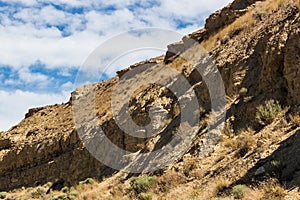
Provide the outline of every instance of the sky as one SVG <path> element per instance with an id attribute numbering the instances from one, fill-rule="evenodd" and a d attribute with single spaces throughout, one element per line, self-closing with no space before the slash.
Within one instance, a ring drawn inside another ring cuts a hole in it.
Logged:
<path id="1" fill-rule="evenodd" d="M 196 0 L 112 0 L 108 1 L 100 0 L 0 0 L 0 127 L 0 131 L 5 131 L 22 120 L 29 108 L 65 102 L 70 98 L 70 92 L 74 90 L 74 84 L 78 70 L 92 52 L 101 44 L 119 34 L 130 30 L 153 27 L 174 31 L 184 35 L 199 29 L 204 26 L 205 19 L 214 11 L 227 5 L 232 0 Z M 162 54 L 164 52 L 150 51 L 133 56 L 141 60 Z M 109 70 L 105 78 L 113 77 L 118 68 L 113 66 Z M 124 68 L 136 60 L 125 58 L 120 68 Z M 168 42 L 176 42 L 176 38 L 169 38 Z"/>

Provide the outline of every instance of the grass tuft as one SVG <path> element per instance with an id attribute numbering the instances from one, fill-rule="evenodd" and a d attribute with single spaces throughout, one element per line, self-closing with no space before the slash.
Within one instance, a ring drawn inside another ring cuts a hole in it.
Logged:
<path id="1" fill-rule="evenodd" d="M 272 99 L 271 99 L 267 101 L 266 100 L 264 104 L 259 106 L 255 109 L 257 109 L 256 115 L 256 119 L 259 124 L 264 126 L 269 124 L 272 123 L 276 116 L 283 110 L 279 102 Z"/>

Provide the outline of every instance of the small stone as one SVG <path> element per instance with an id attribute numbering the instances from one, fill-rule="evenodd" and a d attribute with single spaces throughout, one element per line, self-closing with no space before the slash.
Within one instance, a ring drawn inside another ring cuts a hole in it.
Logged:
<path id="1" fill-rule="evenodd" d="M 255 172 L 255 176 L 258 176 L 264 174 L 266 170 L 265 169 L 263 166 L 259 167 Z"/>

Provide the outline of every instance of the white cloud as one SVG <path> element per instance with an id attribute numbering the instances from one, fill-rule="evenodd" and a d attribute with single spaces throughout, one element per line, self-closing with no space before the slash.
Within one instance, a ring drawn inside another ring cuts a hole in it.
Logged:
<path id="1" fill-rule="evenodd" d="M 90 7 L 91 11 L 86 12 L 82 14 L 74 14 L 57 9 L 52 6 L 38 7 L 28 7 L 17 11 L 14 15 L 15 19 L 8 18 L 6 13 L 1 14 L 3 24 L 0 28 L 0 52 L 0 65 L 9 65 L 17 69 L 34 63 L 38 60 L 46 65 L 47 67 L 54 68 L 73 66 L 78 66 L 83 63 L 88 54 L 103 41 L 111 36 L 130 29 L 149 26 L 158 27 L 175 30 L 177 25 L 174 19 L 190 20 L 193 24 L 182 30 L 176 30 L 183 33 L 198 28 L 201 18 L 205 18 L 202 13 L 208 12 L 227 4 L 229 0 L 224 1 L 214 0 L 210 1 L 172 0 L 160 0 L 156 7 L 144 9 L 138 8 L 132 12 L 125 7 L 135 2 L 146 3 L 142 1 L 123 1 L 117 0 L 106 2 L 90 1 L 78 1 L 57 0 L 53 3 L 67 4 L 71 6 L 82 6 L 86 2 L 85 6 L 91 6 L 96 3 L 104 5 L 119 5 L 121 8 L 111 13 L 94 10 Z M 54 27 L 56 25 L 63 25 L 70 36 L 62 38 L 61 31 Z M 37 1 L 20 1 L 27 4 L 33 4 Z M 55 25 L 48 28 L 45 24 Z"/>
<path id="2" fill-rule="evenodd" d="M 19 80 L 11 79 L 7 79 L 4 81 L 4 85 L 15 86 L 16 86 L 20 84 L 21 84 L 23 83 Z"/>
<path id="3" fill-rule="evenodd" d="M 70 76 L 69 70 L 75 66 L 81 66 L 94 49 L 108 39 L 120 33 L 133 29 L 147 27 L 155 27 L 177 31 L 184 34 L 194 31 L 199 27 L 208 14 L 233 0 L 215 0 L 207 1 L 201 0 L 197 1 L 187 0 L 158 0 L 151 6 L 152 1 L 140 0 L 114 0 L 108 1 L 88 0 L 1 0 L 10 6 L 0 8 L 0 65 L 10 66 L 17 72 L 18 80 L 1 75 L 2 83 L 12 86 L 20 84 L 35 84 L 41 88 L 52 82 L 54 77 L 50 77 L 46 74 L 34 73 L 29 70 L 29 66 L 38 62 L 43 64 L 48 68 L 61 70 L 60 75 Z M 7 129 L 18 121 L 22 119 L 28 108 L 65 101 L 69 98 L 69 93 L 63 92 L 59 94 L 43 94 L 18 90 L 9 92 L 0 90 L 0 130 Z M 154 50 L 147 51 L 137 51 L 127 54 L 114 63 L 106 72 L 112 76 L 117 69 L 124 68 L 136 61 L 155 56 Z M 180 39 L 176 37 L 172 38 L 167 35 L 159 34 L 150 36 L 143 35 L 142 38 L 138 38 L 131 44 L 140 43 L 150 38 L 152 42 L 158 42 L 151 45 L 156 46 L 162 42 L 170 43 Z M 121 47 L 130 45 L 120 42 L 104 49 L 108 58 L 113 58 Z M 63 91 L 71 91 L 72 83 L 67 81 L 58 87 Z M 76 7 L 83 7 L 83 12 L 74 13 L 70 11 Z M 187 26 L 179 27 L 178 20 L 191 23 Z M 113 6 L 116 10 L 105 11 L 105 7 Z M 52 4 L 58 5 L 63 9 L 56 9 Z M 134 6 L 135 3 L 142 5 L 141 7 Z M 158 56 L 162 51 L 157 51 Z"/>
<path id="4" fill-rule="evenodd" d="M 51 105 L 57 103 L 66 102 L 69 98 L 69 93 L 53 94 L 42 94 L 30 92 L 22 91 L 18 90 L 14 92 L 8 92 L 0 90 L 0 106 L 1 104 L 0 111 L 0 131 L 7 130 L 12 126 L 22 119 L 27 112 L 29 108 L 43 106 L 47 104 Z"/>
<path id="5" fill-rule="evenodd" d="M 160 0 L 161 4 L 161 5 L 158 10 L 165 11 L 167 12 L 162 12 L 163 14 L 166 13 L 167 16 L 171 13 L 179 17 L 184 17 L 190 19 L 196 18 L 198 16 L 206 17 L 202 14 L 209 12 L 209 13 L 218 8 L 220 8 L 228 4 L 232 0 L 219 1 L 221 0 L 209 0 L 211 1 L 203 0 L 194 1 L 188 0 Z"/>
<path id="6" fill-rule="evenodd" d="M 61 84 L 61 89 L 62 91 L 66 91 L 71 92 L 74 88 L 73 87 L 73 83 L 69 81 L 67 82 L 62 85 Z"/>
<path id="7" fill-rule="evenodd" d="M 37 3 L 36 0 L 2 0 L 2 2 L 11 3 L 20 3 L 27 6 L 31 6 L 36 4 Z"/>
<path id="8" fill-rule="evenodd" d="M 30 27 L 21 27 L 25 33 L 25 35 L 22 35 L 23 32 L 15 32 L 3 29 L 0 28 L 0 51 L 2 52 L 0 55 L 0 65 L 9 65 L 16 69 L 28 66 L 35 63 L 37 61 L 44 63 L 47 67 L 52 68 L 59 68 L 63 66 L 67 67 L 80 65 L 91 51 L 100 43 L 100 37 L 92 33 L 79 33 L 73 36 L 68 37 L 64 38 L 60 37 L 60 38 L 45 37 L 41 38 L 33 36 L 26 36 L 26 32 L 30 31 Z M 48 35 L 53 35 L 51 29 Z"/>
<path id="9" fill-rule="evenodd" d="M 45 75 L 38 73 L 32 73 L 27 69 L 29 68 L 24 68 L 18 71 L 19 77 L 20 80 L 25 82 L 26 83 L 44 82 L 47 82 L 48 81 L 48 77 Z"/>
<path id="10" fill-rule="evenodd" d="M 66 68 L 61 68 L 59 72 L 58 73 L 59 76 L 69 77 L 72 76 L 70 69 Z"/>
<path id="11" fill-rule="evenodd" d="M 136 2 L 140 2 L 141 1 L 131 0 L 112 0 L 108 1 L 90 0 L 51 0 L 51 2 L 56 4 L 62 4 L 71 7 L 87 7 L 102 8 L 106 6 L 114 6 L 118 8 L 123 8 Z M 49 0 L 44 1 L 46 2 L 50 2 Z"/>

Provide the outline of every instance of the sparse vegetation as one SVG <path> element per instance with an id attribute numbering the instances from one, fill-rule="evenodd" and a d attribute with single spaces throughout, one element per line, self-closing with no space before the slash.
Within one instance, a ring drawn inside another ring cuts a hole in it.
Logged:
<path id="1" fill-rule="evenodd" d="M 281 200 L 283 200 L 286 195 L 286 191 L 275 181 L 269 181 L 271 182 L 264 187 L 264 192 L 263 199 Z"/>
<path id="2" fill-rule="evenodd" d="M 254 140 L 249 133 L 250 132 L 245 131 L 239 135 L 237 141 L 238 146 L 237 147 L 238 150 L 237 155 L 239 157 L 244 157 L 248 152 L 249 151 L 252 149 L 255 143 L 254 143 L 255 141 Z"/>
<path id="3" fill-rule="evenodd" d="M 197 160 L 199 159 L 195 158 L 190 158 L 186 160 L 185 163 L 186 163 L 184 167 L 183 172 L 186 177 L 189 177 L 191 173 L 195 168 L 196 170 L 197 164 Z"/>
<path id="4" fill-rule="evenodd" d="M 295 125 L 300 126 L 300 118 L 299 114 L 294 114 L 296 115 L 292 115 L 291 118 L 292 121 Z"/>
<path id="5" fill-rule="evenodd" d="M 239 92 L 240 96 L 243 96 L 247 94 L 248 93 L 248 89 L 246 87 L 242 87 Z"/>
<path id="6" fill-rule="evenodd" d="M 199 200 L 199 196 L 200 192 L 199 190 L 196 190 L 192 191 L 192 192 L 190 196 L 190 199 L 195 200 Z"/>
<path id="7" fill-rule="evenodd" d="M 157 177 L 157 183 L 159 186 L 159 190 L 164 193 L 168 192 L 170 189 L 171 188 L 175 187 L 181 184 L 185 183 L 186 179 L 181 173 L 170 170 L 171 171 L 167 171 L 166 173 L 159 177 Z"/>
<path id="8" fill-rule="evenodd" d="M 131 186 L 134 191 L 139 194 L 139 193 L 146 192 L 150 189 L 150 187 L 154 186 L 157 182 L 156 177 L 154 176 L 146 176 L 142 177 L 136 177 L 131 180 Z"/>
<path id="9" fill-rule="evenodd" d="M 67 195 L 65 194 L 53 194 L 51 200 L 63 200 L 67 199 Z"/>
<path id="10" fill-rule="evenodd" d="M 281 166 L 281 162 L 278 160 L 272 160 L 271 162 L 271 166 L 276 167 L 280 167 Z"/>
<path id="11" fill-rule="evenodd" d="M 69 187 L 66 186 L 64 187 L 60 190 L 64 193 L 70 192 L 69 191 Z"/>
<path id="12" fill-rule="evenodd" d="M 235 199 L 242 199 L 245 195 L 245 193 L 250 189 L 245 185 L 237 185 L 233 187 L 232 191 Z"/>
<path id="13" fill-rule="evenodd" d="M 36 190 L 31 193 L 32 198 L 38 198 L 43 196 L 44 194 L 45 196 L 46 191 L 42 188 L 38 187 Z"/>
<path id="14" fill-rule="evenodd" d="M 272 99 L 265 101 L 265 103 L 264 104 L 259 106 L 255 109 L 257 109 L 256 115 L 256 119 L 259 124 L 264 126 L 270 124 L 274 119 L 282 110 L 282 108 L 279 102 Z"/>
<path id="15" fill-rule="evenodd" d="M 273 177 L 280 178 L 281 173 L 282 169 L 282 165 L 280 161 L 278 160 L 273 160 L 269 163 L 271 164 L 270 169 L 270 173 Z"/>
<path id="16" fill-rule="evenodd" d="M 0 192 L 0 199 L 5 199 L 7 195 L 7 192 Z"/>
<path id="17" fill-rule="evenodd" d="M 78 191 L 74 190 L 71 190 L 69 194 L 69 196 L 72 200 L 73 197 L 75 199 L 78 195 Z"/>
<path id="18" fill-rule="evenodd" d="M 235 151 L 238 147 L 238 141 L 236 139 L 232 138 L 225 138 L 227 139 L 223 139 L 224 143 L 224 145 L 225 147 L 230 149 L 231 151 Z"/>
<path id="19" fill-rule="evenodd" d="M 215 196 L 220 195 L 224 190 L 228 188 L 230 183 L 229 181 L 224 179 L 221 179 L 217 181 L 215 185 L 215 191 L 214 189 Z"/>
<path id="20" fill-rule="evenodd" d="M 153 193 L 140 193 L 138 196 L 139 199 L 142 200 L 152 200 L 153 196 Z"/>
<path id="21" fill-rule="evenodd" d="M 256 11 L 254 14 L 254 16 L 256 19 L 263 20 L 263 19 L 267 14 L 268 13 L 264 10 L 258 10 L 260 11 Z"/>
<path id="22" fill-rule="evenodd" d="M 237 19 L 231 24 L 225 27 L 217 33 L 216 34 L 211 36 L 209 39 L 202 42 L 202 46 L 207 50 L 209 51 L 216 47 L 218 42 L 222 40 L 228 41 L 227 40 L 229 39 L 223 39 L 228 37 L 231 38 L 237 33 L 238 33 L 244 30 L 250 30 L 256 22 L 266 15 L 267 13 L 271 13 L 287 3 L 285 0 L 271 0 L 262 2 L 258 5 L 257 5 L 255 9 L 251 9 L 242 16 Z M 293 2 L 300 7 L 299 2 L 295 1 L 291 1 Z"/>
<path id="23" fill-rule="evenodd" d="M 92 184 L 96 181 L 93 180 L 95 179 L 89 178 L 85 179 L 84 181 L 80 181 L 79 184 L 80 185 L 88 184 Z"/>

